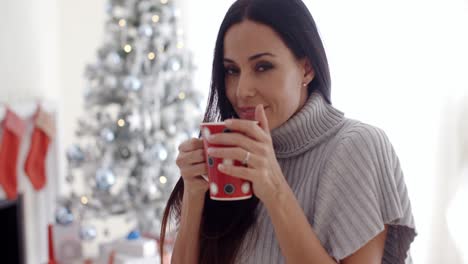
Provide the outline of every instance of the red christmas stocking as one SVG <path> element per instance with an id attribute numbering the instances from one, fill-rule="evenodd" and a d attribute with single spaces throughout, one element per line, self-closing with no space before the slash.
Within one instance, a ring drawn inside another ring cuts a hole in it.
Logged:
<path id="1" fill-rule="evenodd" d="M 0 184 L 4 190 L 8 199 L 16 199 L 17 193 L 17 173 L 16 169 L 19 150 L 22 136 L 25 130 L 26 124 L 21 118 L 7 108 L 5 118 L 3 121 L 3 133 L 0 145 Z"/>
<path id="2" fill-rule="evenodd" d="M 25 165 L 25 170 L 26 174 L 29 178 L 35 190 L 40 190 L 45 186 L 46 182 L 46 159 L 49 146 L 50 140 L 53 136 L 54 129 L 52 119 L 50 115 L 44 111 L 39 107 L 36 113 L 35 118 L 35 126 L 32 135 L 30 147 L 27 157 Z"/>

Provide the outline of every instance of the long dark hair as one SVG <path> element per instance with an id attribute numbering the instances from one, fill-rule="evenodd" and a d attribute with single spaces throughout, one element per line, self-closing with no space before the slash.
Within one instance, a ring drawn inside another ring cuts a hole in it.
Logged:
<path id="1" fill-rule="evenodd" d="M 230 27 L 245 20 L 249 20 L 269 26 L 278 34 L 297 59 L 307 58 L 315 72 L 315 76 L 308 86 L 308 95 L 315 91 L 319 91 L 330 105 L 331 84 L 328 63 L 325 51 L 315 23 L 308 9 L 301 0 L 236 0 L 228 10 L 220 27 L 217 38 L 214 53 L 211 87 L 203 122 L 220 121 L 237 116 L 225 93 L 224 68 L 223 64 L 224 38 L 227 31 Z M 220 202 L 209 199 L 208 191 L 205 196 L 204 207 L 200 225 L 199 248 L 199 263 L 207 264 L 216 263 L 234 263 L 244 237 L 255 222 L 257 217 L 255 210 L 260 200 L 254 196 L 248 200 L 228 202 Z M 179 223 L 181 212 L 184 185 L 182 176 L 177 183 L 168 200 L 163 218 L 160 239 L 160 252 L 163 252 L 163 247 L 167 223 L 170 217 L 174 217 Z"/>

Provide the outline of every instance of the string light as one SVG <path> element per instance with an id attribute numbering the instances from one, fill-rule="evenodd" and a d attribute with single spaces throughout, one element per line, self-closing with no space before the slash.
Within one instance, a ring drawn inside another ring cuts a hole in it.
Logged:
<path id="1" fill-rule="evenodd" d="M 126 25 L 126 20 L 124 19 L 120 19 L 118 23 L 120 27 L 125 27 Z"/>
<path id="2" fill-rule="evenodd" d="M 80 200 L 83 205 L 89 204 L 88 203 L 88 198 L 86 196 L 82 196 Z"/>
<path id="3" fill-rule="evenodd" d="M 148 59 L 150 60 L 154 60 L 156 55 L 155 54 L 154 52 L 150 52 L 149 54 L 148 52 Z"/>
<path id="4" fill-rule="evenodd" d="M 178 96 L 180 100 L 184 100 L 186 96 L 184 92 L 180 92 Z"/>
<path id="5" fill-rule="evenodd" d="M 128 53 L 129 53 L 133 50 L 132 49 L 131 45 L 127 44 L 124 46 L 124 51 Z"/>
<path id="6" fill-rule="evenodd" d="M 168 0 L 161 0 L 161 2 L 160 0 L 161 4 L 167 4 L 168 2 Z"/>
<path id="7" fill-rule="evenodd" d="M 180 40 L 177 44 L 177 48 L 182 49 L 184 46 L 183 42 L 181 41 Z"/>
<path id="8" fill-rule="evenodd" d="M 117 126 L 124 127 L 125 125 L 125 120 L 121 119 L 119 119 L 117 123 L 119 125 Z"/>
<path id="9" fill-rule="evenodd" d="M 152 20 L 154 23 L 158 23 L 160 18 L 159 17 L 158 15 L 154 15 L 152 16 Z"/>
<path id="10" fill-rule="evenodd" d="M 160 176 L 160 178 L 159 179 L 162 184 L 166 184 L 167 182 L 167 178 L 164 176 Z"/>

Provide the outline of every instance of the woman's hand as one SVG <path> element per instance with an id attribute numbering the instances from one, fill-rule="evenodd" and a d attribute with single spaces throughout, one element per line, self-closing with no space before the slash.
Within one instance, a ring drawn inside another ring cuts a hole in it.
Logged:
<path id="1" fill-rule="evenodd" d="M 253 186 L 253 193 L 264 203 L 273 200 L 287 183 L 283 175 L 275 155 L 272 143 L 268 122 L 262 105 L 257 105 L 255 112 L 255 118 L 260 124 L 247 120 L 233 119 L 225 120 L 226 127 L 239 133 L 226 133 L 212 134 L 207 140 L 213 144 L 228 145 L 233 147 L 220 147 L 208 149 L 208 155 L 219 158 L 235 160 L 242 162 L 248 156 L 247 167 L 222 164 L 218 167 L 220 171 L 228 175 L 251 181 Z"/>
<path id="2" fill-rule="evenodd" d="M 203 147 L 203 140 L 195 138 L 190 139 L 185 141 L 179 145 L 179 153 L 176 160 L 176 163 L 179 168 L 182 177 L 184 182 L 184 192 L 187 192 L 191 195 L 200 196 L 204 196 L 209 187 L 208 182 L 200 175 L 207 175 L 207 171 L 205 163 L 205 159 Z"/>

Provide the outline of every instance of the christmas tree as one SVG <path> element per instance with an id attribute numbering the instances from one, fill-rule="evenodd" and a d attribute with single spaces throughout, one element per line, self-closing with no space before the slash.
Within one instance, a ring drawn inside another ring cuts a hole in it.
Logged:
<path id="1" fill-rule="evenodd" d="M 188 138 L 198 135 L 198 125 L 201 120 L 202 95 L 193 89 L 191 77 L 193 70 L 190 53 L 184 48 L 183 33 L 178 20 L 179 12 L 172 0 L 110 0 L 107 4 L 107 17 L 104 42 L 97 52 L 97 62 L 86 66 L 85 73 L 87 84 L 85 94 L 85 115 L 78 120 L 77 142 L 67 149 L 67 157 L 69 170 L 65 180 L 72 186 L 80 182 L 84 187 L 84 193 L 71 192 L 70 196 L 60 199 L 55 218 L 58 224 L 66 225 L 72 222 L 81 222 L 86 219 L 108 217 L 114 215 L 125 215 L 137 220 L 140 232 L 158 236 L 160 228 L 160 220 L 168 197 L 179 177 L 179 171 L 175 164 L 179 144 Z M 80 234 L 83 240 L 92 240 L 97 234 L 91 225 L 81 226 Z"/>

